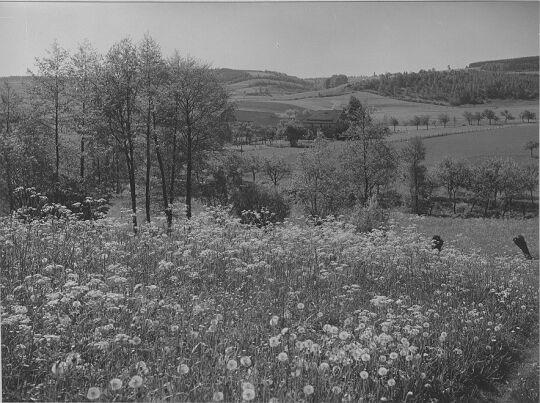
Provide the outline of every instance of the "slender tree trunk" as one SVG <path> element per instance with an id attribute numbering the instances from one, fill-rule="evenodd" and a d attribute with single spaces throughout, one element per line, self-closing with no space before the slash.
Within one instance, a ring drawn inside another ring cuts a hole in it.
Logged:
<path id="1" fill-rule="evenodd" d="M 56 166 L 55 175 L 55 182 L 59 182 L 59 158 L 60 160 L 59 153 L 59 126 L 58 128 L 59 120 L 59 107 L 58 94 L 55 99 L 55 143 L 56 161 L 55 168 Z"/>
<path id="2" fill-rule="evenodd" d="M 166 215 L 168 231 L 170 231 L 172 224 L 172 211 L 169 206 L 168 200 L 167 187 L 167 181 L 166 176 L 165 169 L 158 141 L 157 134 L 154 126 L 154 131 L 153 136 L 156 153 L 157 160 L 161 178 L 162 190 L 162 195 L 164 211 Z"/>
<path id="3" fill-rule="evenodd" d="M 115 166 L 115 175 L 116 189 L 116 193 L 119 194 L 121 193 L 120 182 L 119 172 L 120 168 L 119 159 L 119 155 L 118 151 L 115 146 L 114 154 Z"/>
<path id="4" fill-rule="evenodd" d="M 484 216 L 487 216 L 488 211 L 490 202 L 489 197 L 486 202 L 486 203 L 484 211 Z"/>
<path id="5" fill-rule="evenodd" d="M 150 179 L 151 165 L 150 146 L 151 124 L 151 120 L 150 122 L 151 117 L 150 110 L 151 106 L 149 102 L 147 113 L 147 122 L 146 145 L 146 165 L 145 188 L 145 200 L 146 220 L 148 223 L 151 221 L 150 212 Z"/>
<path id="6" fill-rule="evenodd" d="M 133 146 L 132 141 L 128 140 L 130 146 L 125 148 L 125 154 L 127 165 L 129 177 L 130 189 L 131 202 L 132 212 L 132 216 L 133 230 L 136 234 L 138 230 L 137 219 L 136 192 L 135 184 L 135 180 L 133 160 Z"/>
<path id="7" fill-rule="evenodd" d="M 173 133 L 173 136 L 172 161 L 170 172 L 169 196 L 169 204 L 172 204 L 174 200 L 174 192 L 175 178 L 177 162 L 177 133 L 176 126 Z"/>
<path id="8" fill-rule="evenodd" d="M 85 103 L 83 102 L 82 106 L 83 122 L 82 120 L 83 133 L 81 134 L 80 151 L 81 152 L 80 159 L 80 176 L 83 180 L 84 179 L 85 173 L 85 154 L 84 156 L 85 148 L 84 138 L 85 120 Z"/>
<path id="9" fill-rule="evenodd" d="M 192 139 L 191 126 L 188 120 L 187 129 L 187 157 L 186 180 L 186 216 L 189 220 L 192 215 L 191 207 L 192 197 Z"/>

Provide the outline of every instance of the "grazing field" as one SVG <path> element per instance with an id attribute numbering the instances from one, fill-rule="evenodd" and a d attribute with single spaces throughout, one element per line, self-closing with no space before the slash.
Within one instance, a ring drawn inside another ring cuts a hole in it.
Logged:
<path id="1" fill-rule="evenodd" d="M 428 167 L 433 167 L 442 159 L 447 156 L 459 159 L 467 159 L 472 161 L 490 157 L 512 158 L 520 163 L 525 164 L 538 161 L 536 150 L 534 159 L 530 157 L 530 152 L 524 149 L 524 145 L 529 141 L 537 141 L 539 128 L 537 124 L 515 126 L 484 128 L 482 130 L 456 134 L 452 134 L 452 129 L 447 130 L 448 135 L 442 135 L 437 131 L 423 133 L 428 137 L 423 140 L 426 150 L 426 159 L 423 163 Z M 262 157 L 279 156 L 289 163 L 294 165 L 300 153 L 304 152 L 306 148 L 293 148 L 287 147 L 285 142 L 276 142 L 274 146 L 258 145 L 244 148 L 247 155 L 258 155 Z M 388 139 L 399 151 L 406 144 L 400 140 L 414 137 L 424 131 L 408 131 L 406 137 L 402 132 L 399 136 L 391 134 Z M 337 153 L 346 147 L 346 142 L 336 141 L 332 143 Z"/>
<path id="2" fill-rule="evenodd" d="M 462 250 L 449 241 L 440 254 L 433 252 L 428 239 L 409 226 L 417 221 L 405 220 L 405 228 L 396 221 L 391 229 L 361 235 L 342 222 L 326 222 L 319 228 L 288 223 L 272 228 L 245 227 L 218 210 L 208 210 L 188 222 L 179 221 L 168 236 L 157 226 L 143 227 L 135 237 L 126 223 L 107 219 L 97 222 L 59 221 L 24 223 L 4 219 L 0 222 L 3 400 L 70 401 L 141 401 L 160 400 L 183 401 L 357 401 L 361 398 L 370 401 L 447 401 L 473 398 L 503 380 L 538 321 L 538 265 L 519 256 Z M 475 238 L 470 241 L 483 246 L 486 240 Z"/>
<path id="3" fill-rule="evenodd" d="M 439 115 L 445 112 L 450 118 L 449 126 L 453 125 L 453 118 L 456 117 L 456 124 L 460 126 L 467 123 L 462 114 L 466 111 L 474 113 L 490 109 L 494 110 L 497 116 L 502 119 L 500 112 L 507 110 L 519 121 L 519 114 L 527 109 L 539 115 L 539 105 L 538 100 L 492 100 L 484 104 L 474 105 L 462 105 L 457 107 L 427 103 L 405 101 L 387 97 L 363 91 L 352 91 L 343 86 L 342 87 L 321 91 L 312 91 L 283 95 L 253 97 L 235 96 L 234 98 L 239 104 L 239 110 L 254 110 L 274 113 L 276 108 L 285 110 L 299 108 L 311 110 L 322 110 L 343 109 L 348 103 L 351 96 L 358 98 L 363 104 L 372 108 L 374 118 L 381 121 L 386 118 L 395 117 L 400 123 L 399 130 L 409 130 L 411 126 L 404 126 L 416 115 L 429 115 L 433 121 L 437 121 Z M 272 106 L 273 102 L 280 106 Z"/>

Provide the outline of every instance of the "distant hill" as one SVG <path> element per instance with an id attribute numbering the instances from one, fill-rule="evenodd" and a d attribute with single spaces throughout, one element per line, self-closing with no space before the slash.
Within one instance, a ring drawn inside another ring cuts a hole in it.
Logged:
<path id="1" fill-rule="evenodd" d="M 539 79 L 538 74 L 532 74 L 528 71 L 512 71 L 486 70 L 478 68 L 439 71 L 433 70 L 405 73 L 384 74 L 352 84 L 354 89 L 372 91 L 380 95 L 409 101 L 437 103 L 454 105 L 473 104 L 481 104 L 489 100 L 498 99 L 529 100 L 538 99 L 539 93 Z M 525 62 L 521 66 L 525 69 Z"/>
<path id="2" fill-rule="evenodd" d="M 313 82 L 289 75 L 283 73 L 265 70 L 266 71 L 250 70 L 240 70 L 224 68 L 219 68 L 215 70 L 217 76 L 220 81 L 227 85 L 233 96 L 269 96 L 287 94 L 302 92 L 314 89 Z"/>
<path id="3" fill-rule="evenodd" d="M 472 68 L 489 71 L 512 72 L 539 72 L 539 56 L 532 56 L 530 57 L 525 57 L 506 59 L 476 62 L 469 64 L 469 68 Z"/>

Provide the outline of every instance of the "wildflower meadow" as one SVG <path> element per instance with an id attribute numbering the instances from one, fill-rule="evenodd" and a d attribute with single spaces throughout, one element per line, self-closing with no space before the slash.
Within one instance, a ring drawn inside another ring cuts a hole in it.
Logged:
<path id="1" fill-rule="evenodd" d="M 451 401 L 477 397 L 482 390 L 501 381 L 520 356 L 520 350 L 538 325 L 538 262 L 526 260 L 518 254 L 502 256 L 444 246 L 440 253 L 430 247 L 430 239 L 418 234 L 413 223 L 401 228 L 392 219 L 385 228 L 362 234 L 340 220 L 328 220 L 318 226 L 302 225 L 294 220 L 261 228 L 245 225 L 222 210 L 209 209 L 189 220 L 177 221 L 169 233 L 158 224 L 143 226 L 136 235 L 120 220 L 77 221 L 65 218 L 23 223 L 9 217 L 0 220 L 2 367 L 2 398 L 6 401 L 251 401 L 264 402 Z"/>

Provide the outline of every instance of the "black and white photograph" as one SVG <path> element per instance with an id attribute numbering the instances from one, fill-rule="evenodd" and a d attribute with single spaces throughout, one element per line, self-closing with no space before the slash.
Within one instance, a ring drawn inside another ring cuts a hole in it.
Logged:
<path id="1" fill-rule="evenodd" d="M 493 1 L 0 1 L 0 282 L 1 400 L 5 402 L 215 402 L 292 403 L 452 402 L 539 403 L 539 103 L 540 3 L 536 1 Z"/>

